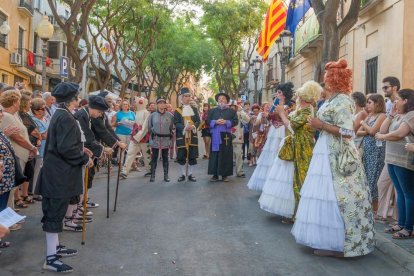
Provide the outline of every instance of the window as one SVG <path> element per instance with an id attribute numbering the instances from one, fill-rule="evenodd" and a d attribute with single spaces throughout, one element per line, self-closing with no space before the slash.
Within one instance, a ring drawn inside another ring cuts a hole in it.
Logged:
<path id="1" fill-rule="evenodd" d="M 18 83 L 24 83 L 24 79 L 18 76 L 14 76 L 14 83 L 20 82 Z"/>
<path id="2" fill-rule="evenodd" d="M 0 34 L 0 47 L 4 47 L 5 48 L 7 44 L 7 36 L 5 35 Z M 3 13 L 0 10 L 0 26 L 2 25 L 4 21 L 7 21 L 7 16 Z"/>
<path id="3" fill-rule="evenodd" d="M 62 48 L 62 56 L 67 56 L 67 47 L 66 43 L 63 43 Z"/>
<path id="4" fill-rule="evenodd" d="M 7 84 L 8 84 L 8 75 L 6 74 L 2 74 L 1 78 L 1 82 Z"/>
<path id="5" fill-rule="evenodd" d="M 366 93 L 377 93 L 377 84 L 378 66 L 378 57 L 373 58 L 366 61 Z"/>
<path id="6" fill-rule="evenodd" d="M 35 32 L 34 35 L 33 48 L 33 52 L 36 53 L 37 53 L 38 41 L 39 39 L 37 34 Z"/>
<path id="7" fill-rule="evenodd" d="M 20 27 L 19 26 L 18 42 L 18 49 L 17 49 L 19 54 L 22 55 L 23 55 L 23 51 L 24 43 L 23 45 L 24 34 L 24 30 Z"/>
<path id="8" fill-rule="evenodd" d="M 49 41 L 48 44 L 48 56 L 53 59 L 58 59 L 59 57 L 59 42 L 53 41 Z"/>
<path id="9" fill-rule="evenodd" d="M 40 11 L 41 9 L 41 4 L 42 0 L 35 0 L 34 3 L 34 8 Z"/>

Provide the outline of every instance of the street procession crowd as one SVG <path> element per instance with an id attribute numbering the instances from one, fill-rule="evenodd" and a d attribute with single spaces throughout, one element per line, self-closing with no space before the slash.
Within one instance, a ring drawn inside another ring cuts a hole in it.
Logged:
<path id="1" fill-rule="evenodd" d="M 106 91 L 79 100 L 79 85 L 63 81 L 50 92 L 30 92 L 19 86 L 11 87 L 0 84 L 0 212 L 9 207 L 19 211 L 30 206 L 36 201 L 41 201 L 43 230 L 46 236 L 46 255 L 43 269 L 59 272 L 71 272 L 72 268 L 60 258 L 76 255 L 77 251 L 60 243 L 59 234 L 64 231 L 84 232 L 85 223 L 93 222 L 93 209 L 100 205 L 89 198 L 95 172 L 107 164 L 119 165 L 119 179 L 128 179 L 132 170 L 137 170 L 154 182 L 158 160 L 162 160 L 164 182 L 169 182 L 169 159 L 179 163 L 180 175 L 176 182 L 198 182 L 193 172 L 201 151 L 199 137 L 204 141 L 203 159 L 208 159 L 208 172 L 211 182 L 237 181 L 228 177 L 246 178 L 244 166 L 254 167 L 254 171 L 247 184 L 248 188 L 261 193 L 259 203 L 261 209 L 281 217 L 283 223 L 293 225 L 291 232 L 297 243 L 313 248 L 316 255 L 323 256 L 350 257 L 365 255 L 373 251 L 375 245 L 374 220 L 393 223 L 384 231 L 396 239 L 413 238 L 414 200 L 414 189 L 412 185 L 414 177 L 414 89 L 401 89 L 399 80 L 395 77 L 384 77 L 382 89 L 385 95 L 352 92 L 352 73 L 344 59 L 327 63 L 324 83 L 309 81 L 297 88 L 290 82 L 278 84 L 273 103 L 253 104 L 234 99 L 224 92 L 215 94 L 216 106 L 204 103 L 200 109 L 189 88 L 184 87 L 179 90 L 180 106 L 174 110 L 165 98 L 158 97 L 154 103 L 143 97 L 136 97 L 130 100 L 115 97 Z M 0 225 L 0 239 L 23 226 L 21 221 L 8 229 Z M 9 247 L 11 243 L 1 240 L 0 248 Z"/>

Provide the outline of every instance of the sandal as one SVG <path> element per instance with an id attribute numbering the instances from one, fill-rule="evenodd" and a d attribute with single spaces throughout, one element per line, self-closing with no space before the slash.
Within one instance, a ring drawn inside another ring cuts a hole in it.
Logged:
<path id="1" fill-rule="evenodd" d="M 401 226 L 397 224 L 389 228 L 384 229 L 384 232 L 390 234 L 398 232 L 404 229 Z"/>
<path id="2" fill-rule="evenodd" d="M 34 204 L 35 202 L 33 198 L 29 196 L 22 196 L 22 199 L 24 203 L 29 204 Z"/>
<path id="3" fill-rule="evenodd" d="M 413 231 L 408 230 L 404 229 L 401 229 L 403 230 L 397 232 L 393 234 L 392 238 L 395 239 L 407 239 L 414 238 L 414 236 L 412 234 Z"/>
<path id="4" fill-rule="evenodd" d="M 25 204 L 22 200 L 23 199 L 15 199 L 14 203 L 15 205 L 16 206 L 20 208 L 26 208 L 29 206 Z"/>
<path id="5" fill-rule="evenodd" d="M 12 244 L 9 242 L 0 241 L 0 248 L 6 248 L 10 246 Z"/>

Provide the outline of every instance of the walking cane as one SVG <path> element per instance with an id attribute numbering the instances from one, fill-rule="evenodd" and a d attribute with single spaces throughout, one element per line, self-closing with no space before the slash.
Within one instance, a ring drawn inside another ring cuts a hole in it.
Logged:
<path id="1" fill-rule="evenodd" d="M 109 197 L 110 189 L 110 167 L 111 161 L 109 155 L 106 157 L 108 158 L 107 165 L 108 169 L 107 184 L 107 218 L 109 218 L 109 199 L 110 195 Z"/>
<path id="2" fill-rule="evenodd" d="M 83 207 L 83 217 L 82 234 L 82 238 L 81 245 L 85 245 L 86 227 L 86 213 L 87 213 L 86 209 L 88 194 L 88 172 L 89 170 L 87 166 L 85 168 L 85 175 L 84 182 L 85 188 L 84 188 Z"/>
<path id="3" fill-rule="evenodd" d="M 189 158 L 189 152 L 191 140 L 191 136 L 190 139 L 185 139 L 187 152 L 186 157 L 186 182 L 188 182 L 188 174 Z"/>
<path id="4" fill-rule="evenodd" d="M 112 211 L 116 212 L 116 208 L 117 204 L 118 193 L 120 178 L 121 168 L 123 157 L 123 150 L 121 150 L 120 153 L 120 157 L 118 167 L 117 181 L 116 188 L 116 192 L 114 206 L 114 210 Z"/>

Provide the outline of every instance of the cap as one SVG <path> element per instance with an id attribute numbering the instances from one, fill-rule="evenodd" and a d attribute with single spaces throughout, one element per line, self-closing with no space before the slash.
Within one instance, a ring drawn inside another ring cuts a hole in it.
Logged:
<path id="1" fill-rule="evenodd" d="M 89 97 L 89 108 L 95 109 L 103 111 L 105 111 L 109 109 L 109 107 L 106 102 L 104 98 L 96 95 L 94 95 Z"/>
<path id="2" fill-rule="evenodd" d="M 54 88 L 51 94 L 51 95 L 55 97 L 57 102 L 64 102 L 70 100 L 76 96 L 79 92 L 79 85 L 75 83 L 71 82 L 61 82 Z"/>

